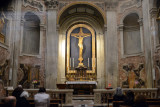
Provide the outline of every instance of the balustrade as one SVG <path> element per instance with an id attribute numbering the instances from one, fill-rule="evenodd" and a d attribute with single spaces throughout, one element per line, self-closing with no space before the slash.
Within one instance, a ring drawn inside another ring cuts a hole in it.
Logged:
<path id="1" fill-rule="evenodd" d="M 107 105 L 107 99 L 112 98 L 113 98 L 115 90 L 116 89 L 105 90 L 107 89 L 94 89 L 94 105 L 97 106 L 102 106 Z M 145 95 L 147 99 L 148 98 L 149 99 L 158 98 L 157 93 L 158 89 L 156 88 L 141 88 L 129 89 L 125 88 L 124 90 L 123 88 L 123 92 L 124 94 L 129 90 L 133 91 L 135 96 L 140 95 Z"/>
<path id="2" fill-rule="evenodd" d="M 73 93 L 73 89 L 64 89 L 66 90 L 60 89 L 46 89 L 46 94 L 47 92 L 50 96 L 50 99 L 61 99 L 62 101 L 63 106 L 68 105 L 72 105 L 72 99 Z M 27 99 L 34 99 L 34 96 L 37 92 L 38 94 L 38 89 L 23 89 L 29 93 L 29 98 Z M 8 89 L 8 95 L 12 95 L 13 89 Z"/>

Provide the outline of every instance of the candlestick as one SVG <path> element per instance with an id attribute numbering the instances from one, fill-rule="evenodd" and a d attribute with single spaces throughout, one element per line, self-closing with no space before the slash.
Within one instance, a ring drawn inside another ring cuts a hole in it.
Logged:
<path id="1" fill-rule="evenodd" d="M 88 69 L 89 67 L 89 57 L 88 59 Z"/>
<path id="2" fill-rule="evenodd" d="M 73 69 L 74 67 L 74 57 L 73 59 Z"/>

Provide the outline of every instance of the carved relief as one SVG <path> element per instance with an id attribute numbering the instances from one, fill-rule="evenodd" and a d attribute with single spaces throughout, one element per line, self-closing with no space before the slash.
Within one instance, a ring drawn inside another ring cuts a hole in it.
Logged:
<path id="1" fill-rule="evenodd" d="M 18 80 L 17 78 L 18 82 L 18 84 L 24 85 L 22 86 L 25 88 L 31 88 L 33 84 L 32 83 L 34 80 L 39 81 L 39 76 L 40 66 L 35 66 L 24 64 L 20 64 L 20 67 L 18 71 L 17 76 Z"/>
<path id="2" fill-rule="evenodd" d="M 4 83 L 4 86 L 7 86 L 9 81 L 9 67 L 8 67 L 9 65 L 9 61 L 7 59 L 4 64 L 0 65 L 0 79 L 2 79 Z"/>
<path id="3" fill-rule="evenodd" d="M 144 65 L 142 64 L 141 63 L 137 69 L 136 70 L 133 64 L 129 64 L 127 65 L 123 65 L 123 69 L 126 73 L 127 77 L 126 82 L 125 80 L 122 84 L 122 87 L 129 88 L 144 88 L 145 87 L 144 74 Z"/>
<path id="4" fill-rule="evenodd" d="M 44 7 L 41 3 L 40 1 L 34 0 L 23 0 L 23 4 L 24 6 L 28 6 L 28 5 L 32 7 L 36 8 L 40 11 L 43 11 Z"/>
<path id="5" fill-rule="evenodd" d="M 125 11 L 124 10 L 135 6 L 140 7 L 141 5 L 141 0 L 131 0 L 129 1 L 128 1 L 124 3 L 120 6 L 121 13 Z"/>
<path id="6" fill-rule="evenodd" d="M 56 0 L 45 0 L 45 4 L 48 9 L 56 9 L 58 6 L 59 2 Z"/>

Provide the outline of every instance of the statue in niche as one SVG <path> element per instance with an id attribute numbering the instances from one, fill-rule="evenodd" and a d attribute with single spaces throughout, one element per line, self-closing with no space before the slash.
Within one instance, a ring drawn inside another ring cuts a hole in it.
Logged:
<path id="1" fill-rule="evenodd" d="M 132 64 L 128 64 L 130 65 L 124 65 L 123 68 L 126 72 L 127 70 L 128 77 L 127 75 L 127 80 L 122 83 L 122 86 L 126 88 L 142 88 L 143 87 L 144 88 L 145 87 L 145 83 L 144 80 L 142 80 L 140 76 L 142 76 L 140 74 L 143 68 L 144 68 L 143 64 L 139 64 L 141 65 L 137 68 L 139 69 L 134 69 L 134 65 Z M 125 86 L 129 85 L 128 86 L 128 87 Z"/>

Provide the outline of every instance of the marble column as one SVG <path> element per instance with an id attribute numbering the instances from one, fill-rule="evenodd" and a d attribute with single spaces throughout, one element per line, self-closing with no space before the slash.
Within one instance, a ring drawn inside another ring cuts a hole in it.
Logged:
<path id="1" fill-rule="evenodd" d="M 152 78 L 152 66 L 153 68 L 152 59 L 152 54 L 151 50 L 152 51 L 151 37 L 151 33 L 150 26 L 151 28 L 150 23 L 150 16 L 149 11 L 150 9 L 149 0 L 143 0 L 142 3 L 143 1 L 142 6 L 143 16 L 144 32 L 144 41 L 145 57 L 145 68 L 146 74 L 147 88 L 152 88 L 153 79 Z"/>
<path id="2" fill-rule="evenodd" d="M 46 64 L 45 79 L 46 79 L 45 84 L 46 88 L 55 89 L 56 87 L 57 78 L 58 64 L 58 59 L 57 61 L 58 53 L 58 35 L 56 30 L 57 12 L 57 8 L 58 2 L 53 0 L 49 0 L 45 1 L 45 2 L 47 9 L 47 22 L 46 39 L 46 49 L 47 47 L 46 54 L 46 61 L 44 62 L 46 62 L 45 66 Z"/>
<path id="3" fill-rule="evenodd" d="M 14 36 L 13 41 L 13 67 L 12 72 L 13 72 L 11 83 L 15 89 L 16 86 L 17 88 L 17 75 L 19 64 L 18 60 L 19 60 L 20 43 L 21 29 L 20 24 L 21 26 L 21 11 L 22 1 L 20 0 L 16 0 L 15 3 L 15 14 L 13 22 L 13 27 L 14 25 L 13 29 L 12 36 Z"/>
<path id="4" fill-rule="evenodd" d="M 116 88 L 117 86 L 118 70 L 118 56 L 117 39 L 117 20 L 116 11 L 114 10 L 108 10 L 107 12 L 106 10 L 107 24 L 107 30 L 105 32 L 105 57 L 106 55 L 105 59 L 106 63 L 105 61 L 106 79 L 106 85 L 108 86 L 106 86 L 107 88 L 110 83 L 112 88 Z"/>

